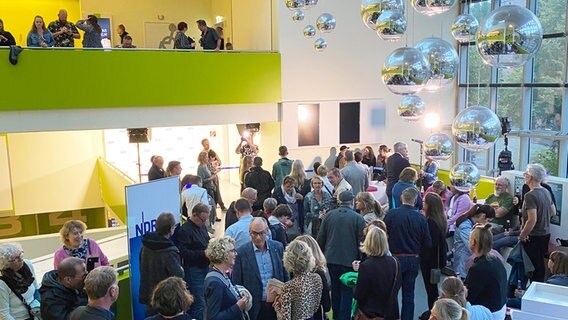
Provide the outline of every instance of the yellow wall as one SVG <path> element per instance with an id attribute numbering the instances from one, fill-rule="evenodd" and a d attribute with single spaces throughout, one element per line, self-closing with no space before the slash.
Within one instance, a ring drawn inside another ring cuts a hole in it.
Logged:
<path id="1" fill-rule="evenodd" d="M 7 140 L 6 135 L 0 135 L 0 215 L 1 217 L 3 212 L 9 212 L 13 211 L 12 196 L 12 191 L 8 159 L 7 146 Z"/>
<path id="2" fill-rule="evenodd" d="M 43 17 L 47 25 L 52 21 L 56 20 L 59 9 L 66 9 L 68 12 L 68 20 L 74 22 L 81 18 L 79 0 L 0 0 L 0 17 L 4 22 L 4 26 L 5 30 L 11 32 L 15 38 L 18 45 L 25 46 L 27 34 L 31 28 L 35 16 L 39 15 Z M 81 47 L 81 40 L 75 40 L 75 47 Z"/>
<path id="3" fill-rule="evenodd" d="M 127 31 L 133 38 L 133 43 L 140 47 L 144 47 L 145 39 L 145 22 L 164 22 L 176 24 L 181 21 L 185 21 L 188 25 L 188 31 L 186 34 L 198 40 L 200 33 L 197 28 L 195 22 L 199 19 L 205 19 L 209 25 L 215 25 L 214 16 L 211 15 L 211 0 L 119 0 L 81 0 L 81 9 L 84 15 L 96 13 L 103 17 L 111 18 L 112 28 L 113 32 L 112 36 L 113 46 L 119 44 L 119 38 L 116 33 L 116 29 L 119 24 L 124 24 Z M 158 19 L 159 15 L 164 16 L 163 20 Z"/>
<path id="4" fill-rule="evenodd" d="M 223 23 L 225 43 L 229 42 L 233 42 L 232 16 L 232 0 L 211 0 L 211 16 L 214 20 L 217 15 L 225 18 Z M 210 23 L 212 24 L 215 22 L 213 21 Z"/>
<path id="5" fill-rule="evenodd" d="M 15 215 L 21 215 L 39 213 L 103 207 L 96 163 L 98 157 L 104 156 L 104 149 L 102 131 L 71 131 L 67 132 L 51 132 L 8 134 L 8 151 L 15 209 Z"/>
<path id="6" fill-rule="evenodd" d="M 271 15 L 272 9 L 272 1 L 268 0 L 233 0 L 232 12 L 233 42 L 235 50 L 272 50 L 272 19 Z"/>

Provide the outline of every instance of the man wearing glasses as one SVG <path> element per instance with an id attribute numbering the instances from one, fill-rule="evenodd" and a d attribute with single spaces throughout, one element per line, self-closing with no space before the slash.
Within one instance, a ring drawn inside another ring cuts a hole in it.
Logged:
<path id="1" fill-rule="evenodd" d="M 253 305 L 249 313 L 250 320 L 276 320 L 276 314 L 271 304 L 267 303 L 267 289 L 268 281 L 273 278 L 283 282 L 288 281 L 288 276 L 283 266 L 283 245 L 279 242 L 268 239 L 268 234 L 269 228 L 265 219 L 261 217 L 257 217 L 252 220 L 249 229 L 249 233 L 252 240 L 237 248 L 237 257 L 233 270 L 232 279 L 235 284 L 245 286 L 254 298 Z"/>
<path id="2" fill-rule="evenodd" d="M 488 196 L 485 202 L 486 205 L 490 205 L 495 211 L 495 217 L 491 221 L 495 230 L 491 229 L 495 234 L 503 231 L 508 231 L 514 226 L 519 225 L 514 220 L 513 201 L 513 197 L 510 193 L 510 183 L 508 179 L 504 177 L 498 177 L 495 181 L 494 190 L 494 194 Z M 512 222 L 515 225 L 511 225 Z"/>
<path id="3" fill-rule="evenodd" d="M 83 306 L 87 304 L 87 297 L 83 289 L 84 285 L 84 280 L 87 275 L 86 265 L 84 260 L 76 257 L 68 257 L 60 263 L 57 270 L 53 270 L 45 274 L 42 281 L 42 285 L 40 289 L 41 299 L 41 315 L 44 320 L 51 320 L 68 319 L 71 312 L 79 306 Z"/>
<path id="4" fill-rule="evenodd" d="M 113 267 L 105 266 L 101 266 L 91 271 L 85 278 L 85 290 L 88 296 L 88 305 L 79 307 L 72 312 L 69 319 L 72 320 L 80 320 L 84 319 L 95 320 L 111 320 L 115 319 L 115 315 L 110 310 L 111 307 L 118 298 L 119 290 L 117 274 Z"/>

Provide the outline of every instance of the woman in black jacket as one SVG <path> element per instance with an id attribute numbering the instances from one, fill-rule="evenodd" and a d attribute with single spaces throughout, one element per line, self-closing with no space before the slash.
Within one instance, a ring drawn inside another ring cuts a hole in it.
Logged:
<path id="1" fill-rule="evenodd" d="M 386 320 L 399 319 L 399 311 L 398 307 L 397 294 L 401 286 L 401 280 L 400 265 L 397 259 L 391 256 L 387 256 L 387 252 L 389 251 L 386 233 L 381 229 L 373 227 L 369 229 L 363 245 L 361 249 L 369 257 L 360 263 L 357 283 L 354 293 L 354 297 L 358 302 L 358 313 L 362 313 L 369 318 L 382 317 Z"/>
<path id="2" fill-rule="evenodd" d="M 443 202 L 440 196 L 435 193 L 427 193 L 423 203 L 423 210 L 427 219 L 430 236 L 432 240 L 432 248 L 423 248 L 420 253 L 420 266 L 423 277 L 424 284 L 427 294 L 429 310 L 431 309 L 439 295 L 436 283 L 431 283 L 431 269 L 440 269 L 445 266 L 447 247 L 446 239 L 447 219 L 445 215 Z"/>
<path id="3" fill-rule="evenodd" d="M 1 18 L 0 20 L 0 46 L 7 46 L 16 45 L 15 39 L 11 33 L 4 30 L 4 24 Z"/>

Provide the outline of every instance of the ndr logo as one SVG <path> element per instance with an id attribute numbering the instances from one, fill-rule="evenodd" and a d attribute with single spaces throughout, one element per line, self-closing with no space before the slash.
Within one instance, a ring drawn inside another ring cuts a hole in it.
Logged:
<path id="1" fill-rule="evenodd" d="M 156 219 L 153 219 L 149 221 L 145 221 L 144 218 L 144 212 L 142 212 L 142 222 L 139 224 L 135 226 L 136 233 L 136 237 L 138 237 L 143 235 L 149 232 L 154 232 L 156 229 Z"/>

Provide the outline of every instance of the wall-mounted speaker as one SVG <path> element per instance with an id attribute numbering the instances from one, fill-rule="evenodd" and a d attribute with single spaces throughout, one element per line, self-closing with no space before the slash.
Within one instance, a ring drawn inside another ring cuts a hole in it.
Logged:
<path id="1" fill-rule="evenodd" d="M 150 142 L 151 138 L 151 128 L 129 128 L 131 129 L 127 129 L 127 131 L 129 139 L 129 143 L 146 143 Z"/>

